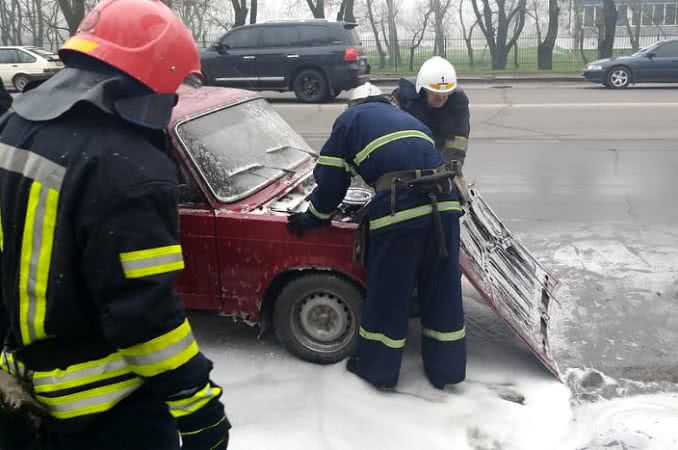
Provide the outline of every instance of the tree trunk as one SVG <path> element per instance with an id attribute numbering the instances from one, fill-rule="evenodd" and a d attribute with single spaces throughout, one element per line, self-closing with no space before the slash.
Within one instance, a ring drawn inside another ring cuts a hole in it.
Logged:
<path id="1" fill-rule="evenodd" d="M 355 22 L 354 7 L 354 0 L 342 0 L 339 11 L 337 15 L 337 21 Z"/>
<path id="2" fill-rule="evenodd" d="M 492 65 L 494 70 L 505 70 L 509 51 L 516 43 L 518 38 L 522 32 L 525 22 L 526 8 L 526 0 L 518 0 L 517 6 L 507 16 L 505 8 L 505 0 L 495 0 L 497 7 L 496 13 L 492 11 L 488 0 L 482 0 L 483 4 L 483 12 L 481 13 L 478 7 L 478 0 L 472 0 L 473 9 L 478 20 L 478 24 L 486 39 L 492 59 Z M 511 39 L 507 44 L 509 26 L 514 23 L 514 31 Z M 496 29 L 494 25 L 494 18 L 496 14 Z M 516 22 L 512 22 L 515 18 Z"/>
<path id="3" fill-rule="evenodd" d="M 598 54 L 599 58 L 612 58 L 614 42 L 616 31 L 616 23 L 618 15 L 615 2 L 614 0 L 603 0 L 602 38 L 599 41 Z"/>
<path id="4" fill-rule="evenodd" d="M 325 18 L 324 9 L 324 0 L 319 0 L 314 4 L 312 0 L 306 0 L 309 7 L 315 19 L 316 18 Z"/>
<path id="5" fill-rule="evenodd" d="M 85 0 L 58 0 L 58 3 L 61 8 L 62 13 L 67 23 L 70 35 L 73 36 L 77 31 L 79 25 L 83 19 L 85 14 Z"/>
<path id="6" fill-rule="evenodd" d="M 233 28 L 238 27 L 244 25 L 246 22 L 248 11 L 246 0 L 231 0 L 234 12 L 234 21 Z"/>
<path id="7" fill-rule="evenodd" d="M 386 0 L 388 21 L 388 29 L 390 45 L 389 47 L 390 53 L 390 58 L 392 63 L 396 68 L 402 64 L 398 37 L 396 17 L 397 13 L 394 3 L 394 0 Z"/>
<path id="8" fill-rule="evenodd" d="M 257 20 L 258 6 L 258 0 L 251 0 L 250 3 L 250 24 L 255 24 Z"/>
<path id="9" fill-rule="evenodd" d="M 372 5 L 374 0 L 366 0 L 367 10 L 368 14 L 368 18 L 370 22 L 375 39 L 378 54 L 380 59 L 379 68 L 383 69 L 385 66 L 385 53 L 380 40 L 379 35 L 379 31 L 374 17 Z"/>
<path id="10" fill-rule="evenodd" d="M 544 41 L 539 42 L 537 51 L 538 69 L 543 70 L 552 70 L 553 66 L 553 48 L 554 48 L 558 32 L 558 26 L 560 11 L 558 4 L 558 0 L 549 0 L 549 20 L 548 29 Z"/>

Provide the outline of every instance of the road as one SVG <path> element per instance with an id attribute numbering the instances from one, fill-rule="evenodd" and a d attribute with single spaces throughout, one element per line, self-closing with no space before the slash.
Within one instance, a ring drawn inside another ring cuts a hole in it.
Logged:
<path id="1" fill-rule="evenodd" d="M 510 228 L 556 273 L 563 283 L 559 291 L 560 314 L 552 318 L 552 344 L 558 353 L 562 369 L 574 366 L 593 366 L 612 376 L 646 380 L 669 380 L 678 383 L 678 353 L 674 352 L 678 336 L 678 243 L 676 196 L 678 192 L 678 86 L 652 86 L 613 91 L 585 83 L 561 84 L 522 83 L 514 85 L 469 85 L 466 90 L 471 102 L 472 136 L 465 172 L 469 181 L 473 181 Z M 336 116 L 346 108 L 341 98 L 327 105 L 300 105 L 288 94 L 265 94 L 284 118 L 316 148 L 320 147 Z"/>

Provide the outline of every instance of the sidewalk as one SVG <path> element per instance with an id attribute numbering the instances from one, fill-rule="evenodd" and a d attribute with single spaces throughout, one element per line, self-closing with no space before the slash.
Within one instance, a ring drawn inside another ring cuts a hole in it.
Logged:
<path id="1" fill-rule="evenodd" d="M 527 73 L 523 74 L 518 73 L 516 74 L 480 74 L 476 75 L 470 74 L 467 75 L 461 74 L 457 77 L 460 83 L 476 83 L 499 82 L 506 83 L 529 82 L 575 82 L 586 81 L 582 75 L 578 74 Z M 398 81 L 401 77 L 392 75 L 384 76 L 377 74 L 370 74 L 370 82 L 376 85 L 397 85 Z M 402 77 L 412 77 L 416 76 L 416 74 L 403 74 Z"/>

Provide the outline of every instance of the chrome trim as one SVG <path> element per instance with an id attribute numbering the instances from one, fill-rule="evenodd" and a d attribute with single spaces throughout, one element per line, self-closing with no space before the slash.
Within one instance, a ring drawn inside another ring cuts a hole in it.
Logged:
<path id="1" fill-rule="evenodd" d="M 215 78 L 215 81 L 257 81 L 259 77 L 236 77 L 234 78 Z"/>

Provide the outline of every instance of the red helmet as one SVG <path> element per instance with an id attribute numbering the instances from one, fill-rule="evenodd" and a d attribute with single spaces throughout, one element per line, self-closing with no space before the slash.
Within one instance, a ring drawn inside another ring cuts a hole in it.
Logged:
<path id="1" fill-rule="evenodd" d="M 201 76 L 200 67 L 200 56 L 191 34 L 176 14 L 159 0 L 104 0 L 88 13 L 81 23 L 77 33 L 65 43 L 59 54 L 63 56 L 70 52 L 78 52 L 100 60 L 124 72 L 142 83 L 157 93 L 175 93 L 184 79 L 190 75 Z"/>

